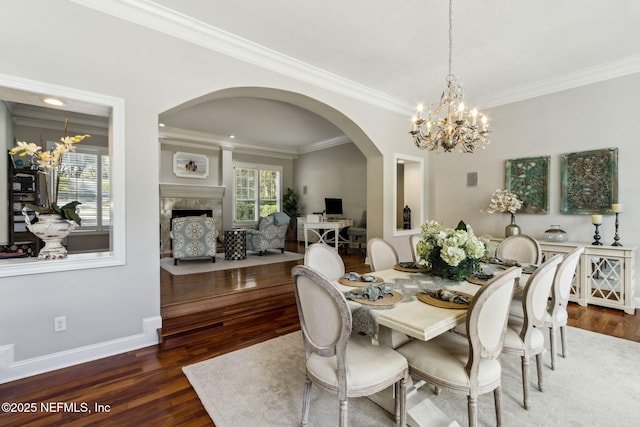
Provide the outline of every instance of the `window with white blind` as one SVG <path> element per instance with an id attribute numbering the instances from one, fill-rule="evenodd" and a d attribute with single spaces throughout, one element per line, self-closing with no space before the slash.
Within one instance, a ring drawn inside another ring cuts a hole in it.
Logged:
<path id="1" fill-rule="evenodd" d="M 256 222 L 261 217 L 266 216 L 273 212 L 280 211 L 281 203 L 281 182 L 282 168 L 278 166 L 245 164 L 239 163 L 234 163 L 234 222 L 238 223 L 247 222 Z"/>
<path id="2" fill-rule="evenodd" d="M 111 224 L 110 211 L 110 193 L 109 158 L 107 148 L 76 145 L 76 152 L 67 152 L 64 157 L 58 190 L 58 205 L 62 206 L 73 201 L 80 201 L 79 212 L 83 224 L 77 229 L 100 231 L 107 230 Z"/>

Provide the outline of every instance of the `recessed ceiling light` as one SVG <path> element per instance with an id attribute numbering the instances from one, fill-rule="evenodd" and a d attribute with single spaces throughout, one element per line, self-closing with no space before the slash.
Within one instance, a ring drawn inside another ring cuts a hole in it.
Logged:
<path id="1" fill-rule="evenodd" d="M 163 123 L 159 123 L 159 127 L 165 127 L 165 124 Z"/>
<path id="2" fill-rule="evenodd" d="M 229 137 L 229 138 L 234 139 L 235 139 L 235 135 L 234 134 L 230 134 Z"/>
<path id="3" fill-rule="evenodd" d="M 58 106 L 62 106 L 66 104 L 62 101 L 58 99 L 54 98 L 46 98 L 42 100 L 49 105 Z"/>

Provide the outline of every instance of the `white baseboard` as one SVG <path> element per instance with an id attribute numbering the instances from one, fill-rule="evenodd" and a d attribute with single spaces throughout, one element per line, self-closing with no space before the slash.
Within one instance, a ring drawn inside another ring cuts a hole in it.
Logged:
<path id="1" fill-rule="evenodd" d="M 162 325 L 162 318 L 158 316 L 143 318 L 143 332 L 138 334 L 86 346 L 15 362 L 14 357 L 14 344 L 0 346 L 0 384 L 59 369 L 99 359 L 137 349 L 158 344 L 159 342 L 157 331 Z"/>

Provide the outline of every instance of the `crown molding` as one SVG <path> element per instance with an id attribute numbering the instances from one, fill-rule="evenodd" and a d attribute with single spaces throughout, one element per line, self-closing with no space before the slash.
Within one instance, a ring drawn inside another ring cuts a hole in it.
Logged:
<path id="1" fill-rule="evenodd" d="M 405 101 L 295 59 L 207 24 L 149 0 L 70 0 L 75 3 L 192 43 L 223 54 L 329 90 L 408 117 L 414 113 L 415 106 Z M 624 59 L 524 85 L 497 93 L 489 97 L 477 100 L 481 108 L 490 108 L 570 89 L 635 73 L 640 72 L 640 56 L 633 56 Z"/>
<path id="2" fill-rule="evenodd" d="M 403 115 L 414 108 L 409 103 L 374 89 L 313 66 L 217 28 L 148 0 L 70 0 L 75 3 L 181 39 L 226 55 L 332 91 Z"/>
<path id="3" fill-rule="evenodd" d="M 325 149 L 334 147 L 348 143 L 352 142 L 350 138 L 345 135 L 333 138 L 322 141 L 306 146 L 301 147 L 297 150 L 301 154 L 308 153 Z"/>
<path id="4" fill-rule="evenodd" d="M 558 92 L 596 83 L 632 74 L 640 72 L 640 55 L 636 55 L 596 66 L 583 69 L 576 72 L 570 73 L 520 86 L 497 94 L 487 99 L 481 100 L 480 105 L 484 108 L 491 108 Z"/>
<path id="5" fill-rule="evenodd" d="M 240 153 L 265 156 L 270 157 L 294 159 L 299 155 L 325 149 L 352 142 L 347 136 L 341 136 L 322 141 L 303 147 L 294 147 L 270 145 L 239 139 L 230 140 L 229 138 L 224 136 L 170 127 L 164 127 L 159 130 L 159 138 L 161 144 L 190 148 L 196 148 L 217 151 L 224 149 Z"/>

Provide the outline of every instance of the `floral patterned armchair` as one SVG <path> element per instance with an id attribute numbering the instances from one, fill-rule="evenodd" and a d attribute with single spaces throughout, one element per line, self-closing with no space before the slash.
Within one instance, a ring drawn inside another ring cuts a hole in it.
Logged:
<path id="1" fill-rule="evenodd" d="M 210 257 L 214 263 L 215 260 L 218 232 L 215 225 L 215 221 L 212 217 L 196 216 L 188 216 L 184 217 L 177 217 L 172 219 L 172 227 L 171 234 L 174 265 L 177 265 L 179 260 L 193 258 L 201 258 Z"/>
<path id="2" fill-rule="evenodd" d="M 250 251 L 258 251 L 260 256 L 267 250 L 272 248 L 279 249 L 284 253 L 285 241 L 288 226 L 291 218 L 286 214 L 282 212 L 275 212 L 265 217 L 261 217 L 257 229 L 250 229 L 246 230 L 246 249 Z"/>

